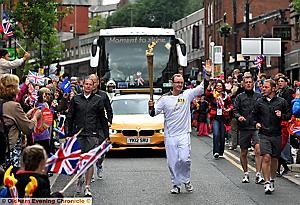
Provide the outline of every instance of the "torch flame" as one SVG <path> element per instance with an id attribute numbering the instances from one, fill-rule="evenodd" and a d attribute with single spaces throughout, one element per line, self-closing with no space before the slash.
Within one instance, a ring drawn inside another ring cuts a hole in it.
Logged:
<path id="1" fill-rule="evenodd" d="M 26 195 L 30 197 L 32 196 L 34 191 L 37 189 L 38 185 L 37 179 L 35 177 L 31 176 L 29 177 L 31 181 L 26 185 L 25 190 Z"/>
<path id="2" fill-rule="evenodd" d="M 148 44 L 148 49 L 146 51 L 146 56 L 153 56 L 153 50 L 157 43 L 158 42 L 153 41 L 153 42 L 150 43 L 152 44 Z"/>
<path id="3" fill-rule="evenodd" d="M 15 186 L 18 181 L 14 176 L 13 172 L 11 175 L 11 171 L 13 167 L 14 166 L 10 166 L 6 171 L 4 175 L 4 185 L 10 188 L 15 187 Z"/>

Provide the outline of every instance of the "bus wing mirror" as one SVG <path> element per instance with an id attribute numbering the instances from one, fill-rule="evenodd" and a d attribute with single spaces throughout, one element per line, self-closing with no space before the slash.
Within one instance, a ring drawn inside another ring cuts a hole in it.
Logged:
<path id="1" fill-rule="evenodd" d="M 98 43 L 98 39 L 94 39 L 94 40 L 91 47 L 90 58 L 90 65 L 92 68 L 97 67 L 98 67 L 99 59 L 100 47 L 99 49 Z"/>
<path id="2" fill-rule="evenodd" d="M 186 67 L 187 65 L 187 55 L 185 42 L 181 39 L 180 38 L 176 38 L 176 48 L 178 60 L 178 64 L 183 67 Z"/>

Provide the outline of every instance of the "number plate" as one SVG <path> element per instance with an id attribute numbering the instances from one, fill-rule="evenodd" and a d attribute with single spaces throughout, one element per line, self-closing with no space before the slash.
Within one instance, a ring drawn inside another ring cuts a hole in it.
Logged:
<path id="1" fill-rule="evenodd" d="M 150 138 L 138 138 L 130 137 L 132 138 L 127 138 L 127 143 L 130 144 L 146 144 L 150 143 Z"/>

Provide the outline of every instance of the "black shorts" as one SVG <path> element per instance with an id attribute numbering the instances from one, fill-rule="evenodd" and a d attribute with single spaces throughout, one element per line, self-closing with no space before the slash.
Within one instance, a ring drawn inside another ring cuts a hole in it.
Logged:
<path id="1" fill-rule="evenodd" d="M 280 150 L 281 142 L 281 136 L 268 136 L 261 134 L 259 134 L 260 142 L 260 154 L 261 156 L 266 154 L 270 154 L 273 157 L 280 157 L 281 153 L 281 148 Z"/>
<path id="2" fill-rule="evenodd" d="M 242 149 L 247 149 L 251 147 L 253 145 L 259 144 L 259 140 L 258 131 L 256 130 L 251 130 L 247 131 L 245 130 L 241 130 L 239 131 L 240 137 L 239 142 L 241 150 Z"/>
<path id="3" fill-rule="evenodd" d="M 100 136 L 101 137 L 91 136 L 78 136 L 77 138 L 80 145 L 81 151 L 82 153 L 86 153 L 97 146 L 101 144 L 102 144 L 105 139 L 104 137 Z"/>

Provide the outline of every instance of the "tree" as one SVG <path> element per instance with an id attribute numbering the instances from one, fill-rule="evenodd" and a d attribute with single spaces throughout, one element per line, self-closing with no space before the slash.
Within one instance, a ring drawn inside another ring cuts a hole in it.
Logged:
<path id="1" fill-rule="evenodd" d="M 54 61 L 61 57 L 62 44 L 59 42 L 57 29 L 56 31 L 55 27 L 59 18 L 66 14 L 63 12 L 58 12 L 57 9 L 59 5 L 56 1 L 42 0 L 34 0 L 30 1 L 18 1 L 16 8 L 12 15 L 16 23 L 14 35 L 25 45 L 26 50 L 34 52 L 33 58 L 35 59 L 36 66 L 41 67 L 45 65 L 50 65 Z"/>
<path id="2" fill-rule="evenodd" d="M 295 9 L 299 14 L 300 12 L 300 0 L 293 0 L 293 5 Z"/>
<path id="3" fill-rule="evenodd" d="M 185 13 L 184 11 L 184 16 L 186 16 L 202 8 L 203 8 L 203 0 L 188 0 L 184 9 Z"/>
<path id="4" fill-rule="evenodd" d="M 100 15 L 95 17 L 94 17 L 90 19 L 89 20 L 89 33 L 96 32 L 98 32 L 100 29 L 105 28 L 106 28 L 106 19 L 104 18 Z"/>
<path id="5" fill-rule="evenodd" d="M 108 18 L 109 26 L 138 26 L 157 27 L 161 27 L 170 28 L 173 22 L 183 17 L 187 14 L 189 14 L 197 10 L 203 6 L 203 1 L 195 0 L 188 0 L 188 4 L 186 1 L 178 0 L 168 1 L 170 0 L 140 0 L 135 3 L 125 5 L 112 14 L 112 16 Z"/>

